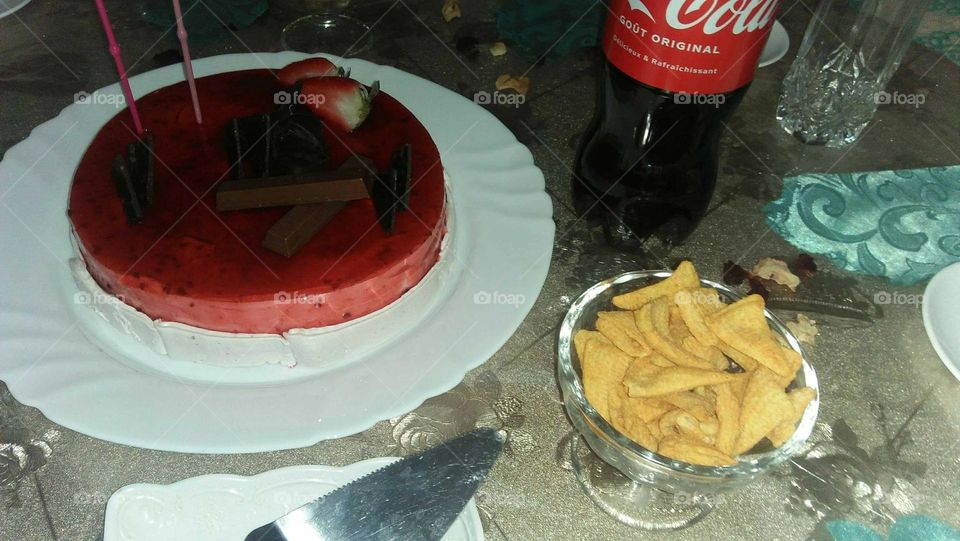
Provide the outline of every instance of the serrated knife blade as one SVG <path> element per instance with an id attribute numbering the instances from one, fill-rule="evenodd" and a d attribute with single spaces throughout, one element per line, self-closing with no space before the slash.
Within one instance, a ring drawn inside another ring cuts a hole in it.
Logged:
<path id="1" fill-rule="evenodd" d="M 294 510 L 273 522 L 255 529 L 246 536 L 245 541 L 344 541 L 348 540 L 379 541 L 438 541 L 443 537 L 487 475 L 503 448 L 503 437 L 491 428 L 480 428 L 413 456 L 406 457 L 356 480 Z"/>

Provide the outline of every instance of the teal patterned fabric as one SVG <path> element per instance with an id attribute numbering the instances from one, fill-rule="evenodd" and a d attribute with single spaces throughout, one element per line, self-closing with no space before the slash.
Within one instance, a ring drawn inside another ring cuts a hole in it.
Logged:
<path id="1" fill-rule="evenodd" d="M 930 517 L 922 515 L 910 515 L 898 519 L 890 528 L 886 541 L 960 541 L 960 532 Z M 828 523 L 826 528 L 835 541 L 885 541 L 885 538 L 867 526 L 854 522 L 842 520 L 836 520 Z"/>
<path id="2" fill-rule="evenodd" d="M 933 12 L 937 12 L 941 11 L 946 13 L 947 15 L 956 16 L 960 16 L 960 0 L 931 0 L 927 10 Z"/>
<path id="3" fill-rule="evenodd" d="M 546 54 L 551 57 L 565 55 L 578 49 L 596 46 L 599 40 L 599 35 L 607 13 L 603 3 L 592 0 L 555 0 L 548 2 L 541 2 L 525 0 L 504 0 L 497 11 L 496 18 L 498 32 L 500 37 L 516 45 L 535 60 Z"/>
<path id="4" fill-rule="evenodd" d="M 767 224 L 776 232 L 801 250 L 824 255 L 838 266 L 856 273 L 886 277 L 894 284 L 910 284 L 927 279 L 943 267 L 960 260 L 960 165 L 927 169 L 837 174 L 810 174 L 786 178 L 782 196 L 765 207 Z"/>
<path id="5" fill-rule="evenodd" d="M 927 47 L 944 53 L 945 57 L 957 64 L 960 64 L 960 31 L 935 31 L 919 36 L 916 41 Z"/>
<path id="6" fill-rule="evenodd" d="M 884 541 L 884 538 L 868 527 L 862 524 L 855 522 L 843 520 L 837 520 L 827 523 L 826 528 L 833 538 L 833 541 Z"/>
<path id="7" fill-rule="evenodd" d="M 921 24 L 916 41 L 929 48 L 944 54 L 946 58 L 960 65 L 960 0 L 929 0 L 928 11 Z"/>
<path id="8" fill-rule="evenodd" d="M 181 0 L 184 25 L 191 39 L 215 37 L 228 32 L 228 28 L 240 29 L 250 25 L 268 9 L 268 0 Z M 172 3 L 168 0 L 147 0 L 144 5 L 143 15 L 146 21 L 164 29 L 168 29 L 175 24 L 172 8 Z"/>

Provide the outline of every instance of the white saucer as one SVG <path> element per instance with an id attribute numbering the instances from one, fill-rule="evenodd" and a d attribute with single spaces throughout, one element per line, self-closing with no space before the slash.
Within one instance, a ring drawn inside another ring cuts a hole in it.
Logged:
<path id="1" fill-rule="evenodd" d="M 790 41 L 787 33 L 782 24 L 778 21 L 774 21 L 769 37 L 759 59 L 759 67 L 764 67 L 776 62 L 785 56 L 789 48 Z"/>
<path id="2" fill-rule="evenodd" d="M 960 380 L 960 263 L 956 263 L 943 269 L 932 278 L 925 291 L 922 307 L 923 322 L 930 341 L 944 364 L 956 378 Z"/>
<path id="3" fill-rule="evenodd" d="M 183 480 L 169 485 L 137 484 L 121 488 L 110 497 L 106 509 L 103 541 L 161 541 L 174 540 L 239 541 L 255 528 L 272 521 L 302 505 L 396 460 L 392 458 L 375 458 L 340 468 L 325 466 L 296 466 L 269 471 L 252 477 L 229 475 L 207 475 Z M 484 536 L 476 504 L 471 499 L 441 541 L 482 541 Z"/>

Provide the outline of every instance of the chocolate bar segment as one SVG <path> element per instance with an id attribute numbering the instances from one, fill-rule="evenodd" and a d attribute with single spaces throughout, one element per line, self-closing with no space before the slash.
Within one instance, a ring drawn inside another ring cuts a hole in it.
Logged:
<path id="1" fill-rule="evenodd" d="M 281 206 L 290 206 L 337 201 L 348 201 L 370 197 L 371 172 L 369 159 L 357 157 L 351 157 L 335 171 L 328 171 L 297 175 L 227 181 L 219 186 L 216 194 L 217 210 L 224 211 Z"/>
<path id="2" fill-rule="evenodd" d="M 292 257 L 345 207 L 347 203 L 342 201 L 295 206 L 289 211 L 269 229 L 262 243 L 263 247 L 288 258 Z"/>
<path id="3" fill-rule="evenodd" d="M 365 175 L 355 174 L 347 176 L 337 172 L 327 172 L 307 175 L 294 175 L 261 179 L 252 179 L 228 181 L 221 184 L 216 193 L 216 206 L 218 211 L 226 211 L 283 206 L 292 206 L 337 201 L 350 201 L 369 197 Z"/>

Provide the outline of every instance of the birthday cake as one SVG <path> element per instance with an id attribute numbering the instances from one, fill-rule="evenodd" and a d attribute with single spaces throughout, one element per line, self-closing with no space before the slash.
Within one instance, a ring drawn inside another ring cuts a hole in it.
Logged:
<path id="1" fill-rule="evenodd" d="M 225 366 L 251 366 L 270 363 L 324 365 L 360 355 L 403 334 L 442 289 L 450 271 L 447 236 L 452 223 L 439 153 L 429 134 L 412 113 L 390 95 L 338 75 L 311 73 L 301 67 L 298 72 L 262 70 L 230 72 L 196 79 L 197 92 L 203 111 L 203 124 L 196 123 L 186 82 L 158 89 L 135 102 L 150 144 L 136 159 L 131 142 L 138 141 L 128 109 L 104 124 L 83 155 L 74 177 L 67 208 L 76 252 L 70 268 L 92 311 L 120 333 L 172 358 Z M 282 223 L 319 213 L 329 214 L 311 235 L 298 239 L 291 250 L 269 240 Z M 376 194 L 392 167 L 396 176 L 398 149 L 405 149 L 405 183 L 388 185 L 386 200 Z M 134 174 L 149 174 L 149 193 L 123 192 Z M 239 131 L 237 119 L 259 119 L 266 127 L 263 134 Z M 231 182 L 248 202 L 234 208 L 225 203 Z M 342 175 L 335 190 L 328 181 L 353 163 L 352 173 Z M 320 181 L 321 198 L 304 186 Z M 299 120 L 279 131 L 295 109 Z M 361 118 L 356 118 L 353 98 L 360 99 Z M 311 111 L 322 128 L 311 129 Z M 303 146 L 318 137 L 320 147 Z M 229 139 L 249 139 L 245 147 Z"/>

